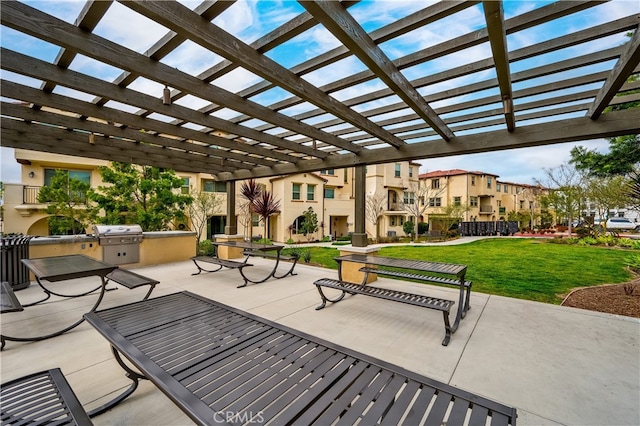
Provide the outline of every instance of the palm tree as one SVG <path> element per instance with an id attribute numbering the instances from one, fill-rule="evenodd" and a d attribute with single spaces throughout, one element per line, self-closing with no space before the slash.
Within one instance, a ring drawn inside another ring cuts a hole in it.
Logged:
<path id="1" fill-rule="evenodd" d="M 248 225 L 248 233 L 249 241 L 253 240 L 252 239 L 252 231 L 253 215 L 255 212 L 255 204 L 259 197 L 262 192 L 262 187 L 254 179 L 250 179 L 242 184 L 240 192 L 241 196 L 247 201 L 248 205 L 248 212 L 249 216 Z"/>
<path id="2" fill-rule="evenodd" d="M 263 190 L 254 203 L 254 210 L 262 219 L 264 223 L 264 238 L 266 241 L 267 235 L 267 222 L 270 215 L 280 212 L 280 208 L 279 201 L 274 199 L 273 195 L 269 191 Z"/>

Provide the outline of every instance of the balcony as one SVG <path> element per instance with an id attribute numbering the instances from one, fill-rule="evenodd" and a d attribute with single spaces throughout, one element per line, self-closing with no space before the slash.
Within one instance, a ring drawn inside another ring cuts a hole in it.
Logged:
<path id="1" fill-rule="evenodd" d="M 38 196 L 41 188 L 41 186 L 31 186 L 23 185 L 23 199 L 22 203 L 26 205 L 30 205 L 39 204 L 37 200 L 38 200 Z"/>
<path id="2" fill-rule="evenodd" d="M 479 213 L 482 214 L 493 214 L 494 212 L 494 207 L 490 205 L 480 205 L 479 208 Z"/>

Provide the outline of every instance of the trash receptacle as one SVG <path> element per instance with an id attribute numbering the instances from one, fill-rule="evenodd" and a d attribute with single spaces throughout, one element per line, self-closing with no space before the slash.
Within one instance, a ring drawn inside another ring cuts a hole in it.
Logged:
<path id="1" fill-rule="evenodd" d="M 3 236 L 0 238 L 1 242 L 0 253 L 0 266 L 1 272 L 0 277 L 2 282 L 9 282 L 14 290 L 20 290 L 26 288 L 30 285 L 29 272 L 28 268 L 20 260 L 29 258 L 29 242 L 34 236 L 16 235 L 18 236 Z"/>

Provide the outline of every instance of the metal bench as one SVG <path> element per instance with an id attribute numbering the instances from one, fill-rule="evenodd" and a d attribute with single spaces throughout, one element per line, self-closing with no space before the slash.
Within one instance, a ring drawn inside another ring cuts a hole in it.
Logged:
<path id="1" fill-rule="evenodd" d="M 92 422 L 59 368 L 35 373 L 2 384 L 0 393 L 1 407 L 1 419 L 2 425 L 92 425 Z"/>
<path id="2" fill-rule="evenodd" d="M 128 375 L 135 384 L 142 377 L 148 379 L 197 424 L 208 425 L 219 423 L 248 424 L 302 425 L 355 424 L 443 424 L 500 425 L 515 424 L 517 415 L 515 409 L 391 364 L 189 292 L 181 292 L 87 314 L 86 319 L 112 346 L 116 359 L 125 358 L 144 376 Z"/>
<path id="3" fill-rule="evenodd" d="M 456 331 L 451 327 L 449 319 L 449 313 L 451 308 L 455 303 L 453 301 L 388 289 L 371 286 L 345 282 L 328 278 L 322 278 L 314 282 L 319 292 L 322 299 L 322 304 L 315 308 L 319 310 L 325 307 L 327 301 L 333 302 L 337 302 L 343 299 L 346 293 L 353 294 L 360 294 L 388 300 L 395 301 L 412 305 L 442 311 L 445 325 L 445 337 L 442 343 L 444 346 L 448 345 L 452 333 Z M 343 291 L 341 295 L 333 299 L 327 297 L 322 290 L 322 286 Z"/>
<path id="4" fill-rule="evenodd" d="M 279 253 L 255 251 L 243 251 L 243 255 L 250 257 L 251 256 L 255 256 L 264 258 L 271 259 L 278 261 L 283 260 L 293 262 L 289 270 L 284 274 L 279 276 L 275 274 L 275 270 L 272 276 L 277 279 L 283 278 L 289 275 L 298 275 L 293 271 L 299 259 L 299 255 L 294 253 L 290 255 L 283 255 Z"/>
<path id="5" fill-rule="evenodd" d="M 106 280 L 115 282 L 129 289 L 134 289 L 141 286 L 149 285 L 150 287 L 147 293 L 144 297 L 143 300 L 147 299 L 159 281 L 144 276 L 128 270 L 117 268 L 105 276 Z"/>
<path id="6" fill-rule="evenodd" d="M 215 272 L 223 268 L 223 267 L 231 269 L 241 269 L 247 266 L 254 266 L 245 262 L 247 261 L 241 262 L 231 260 L 221 259 L 216 257 L 208 256 L 196 256 L 191 258 L 194 263 L 198 269 L 198 272 L 191 274 L 196 276 L 202 272 Z M 201 262 L 213 264 L 218 265 L 218 269 L 208 270 L 202 267 L 196 262 Z"/>
<path id="7" fill-rule="evenodd" d="M 363 267 L 358 270 L 367 273 L 374 273 L 378 275 L 382 275 L 391 277 L 414 280 L 422 282 L 433 283 L 458 287 L 460 286 L 460 280 L 451 278 L 425 275 L 420 273 L 376 268 Z M 470 299 L 472 283 L 471 281 L 463 280 L 464 286 L 466 290 L 465 300 L 461 316 L 463 319 L 470 308 Z"/>
<path id="8" fill-rule="evenodd" d="M 13 288 L 9 282 L 4 281 L 0 283 L 0 313 L 17 312 L 25 310 L 15 295 Z"/>

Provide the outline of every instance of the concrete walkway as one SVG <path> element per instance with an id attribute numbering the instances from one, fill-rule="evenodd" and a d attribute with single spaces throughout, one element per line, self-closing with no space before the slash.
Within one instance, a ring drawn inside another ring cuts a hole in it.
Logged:
<path id="1" fill-rule="evenodd" d="M 519 425 L 640 425 L 640 320 L 576 309 L 472 292 L 471 309 L 446 348 L 441 345 L 444 330 L 441 313 L 363 296 L 351 296 L 320 311 L 314 309 L 321 301 L 312 281 L 322 277 L 337 277 L 337 271 L 303 265 L 295 267 L 298 275 L 238 289 L 241 278 L 235 269 L 191 277 L 196 268 L 190 261 L 136 269 L 140 273 L 160 280 L 153 296 L 188 290 L 403 367 L 416 372 L 517 408 Z M 107 344 L 89 325 L 83 324 L 74 331 L 50 340 L 32 343 L 9 342 L 0 356 L 2 381 L 47 368 L 61 367 L 87 410 L 98 406 L 129 383 L 113 359 Z M 192 423 L 173 404 L 150 383 L 144 383 L 129 399 L 111 411 L 94 418 L 96 425 L 179 425 Z M 36 334 L 77 317 L 92 305 L 94 299 L 86 298 L 52 302 L 1 317 L 3 334 Z M 457 290 L 379 278 L 376 285 L 398 287 L 439 297 L 455 297 Z M 143 289 L 107 292 L 101 308 L 138 300 L 145 294 Z M 251 259 L 257 265 L 244 272 L 258 276 L 271 268 L 271 260 Z M 40 297 L 36 284 L 17 293 L 23 304 Z M 79 287 L 93 285 L 94 281 L 77 280 L 58 285 Z"/>

